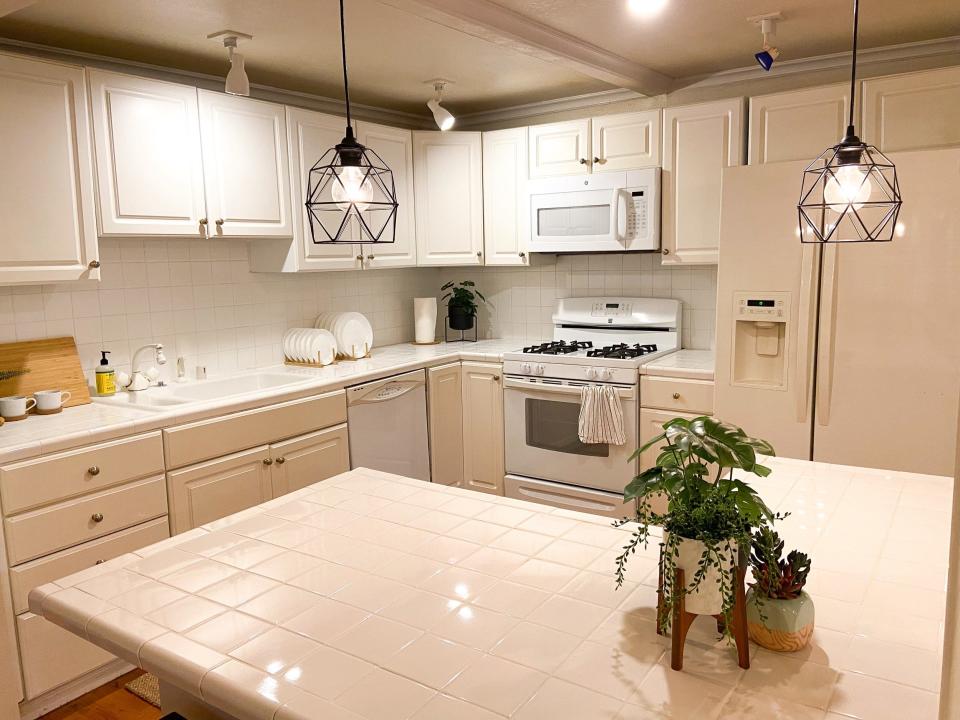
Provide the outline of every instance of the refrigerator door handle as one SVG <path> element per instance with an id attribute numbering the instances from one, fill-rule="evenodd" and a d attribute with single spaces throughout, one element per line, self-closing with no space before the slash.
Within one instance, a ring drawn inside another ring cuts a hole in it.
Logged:
<path id="1" fill-rule="evenodd" d="M 816 412 L 817 424 L 824 426 L 829 425 L 830 418 L 834 365 L 834 359 L 837 275 L 838 271 L 838 246 L 827 244 L 823 250 L 823 268 L 820 310 L 820 331 L 817 366 Z"/>
<path id="2" fill-rule="evenodd" d="M 812 336 L 815 330 L 816 306 L 816 277 L 819 269 L 817 261 L 819 257 L 818 248 L 810 244 L 802 246 L 801 262 L 797 341 L 798 345 L 795 384 L 797 388 L 796 398 L 796 408 L 797 422 L 807 422 L 812 394 L 811 390 L 812 374 Z"/>

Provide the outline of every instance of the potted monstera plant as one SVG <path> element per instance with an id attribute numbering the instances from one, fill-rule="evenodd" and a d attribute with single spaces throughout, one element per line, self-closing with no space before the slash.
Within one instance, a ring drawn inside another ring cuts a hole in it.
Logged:
<path id="1" fill-rule="evenodd" d="M 451 281 L 444 284 L 441 288 L 441 292 L 445 292 L 441 299 L 447 301 L 449 321 L 451 329 L 458 330 L 470 330 L 474 324 L 478 310 L 477 301 L 486 302 L 486 299 L 480 291 L 476 289 L 474 282 L 469 280 L 458 283 Z"/>
<path id="2" fill-rule="evenodd" d="M 811 567 L 811 559 L 805 554 L 794 549 L 783 559 L 784 541 L 769 527 L 763 526 L 753 534 L 750 563 L 753 577 L 747 597 L 747 625 L 750 639 L 767 649 L 784 652 L 793 652 L 807 646 L 814 629 L 815 610 L 812 599 L 804 590 Z"/>
<path id="3" fill-rule="evenodd" d="M 661 564 L 663 605 L 658 619 L 662 630 L 667 630 L 678 604 L 683 600 L 686 611 L 698 614 L 723 615 L 725 632 L 730 633 L 736 594 L 737 567 L 745 562 L 753 528 L 770 524 L 781 517 L 769 508 L 754 489 L 740 477 L 746 472 L 764 478 L 772 471 L 758 461 L 758 455 L 774 456 L 774 449 L 765 441 L 748 436 L 741 428 L 710 417 L 699 417 L 693 420 L 678 418 L 663 424 L 663 432 L 635 452 L 634 457 L 654 446 L 661 446 L 656 465 L 643 470 L 625 489 L 624 499 L 637 502 L 636 516 L 616 522 L 619 527 L 635 521 L 636 528 L 616 561 L 616 579 L 618 587 L 623 583 L 629 559 L 639 546 L 648 544 L 653 527 L 663 527 Z M 684 570 L 684 587 L 676 587 L 676 569 Z M 665 497 L 666 510 L 655 510 L 654 505 L 660 508 Z"/>

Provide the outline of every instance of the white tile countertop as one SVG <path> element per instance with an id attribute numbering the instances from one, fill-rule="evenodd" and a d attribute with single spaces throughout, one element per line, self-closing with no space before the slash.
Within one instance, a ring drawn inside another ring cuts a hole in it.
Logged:
<path id="1" fill-rule="evenodd" d="M 693 379 L 713 380 L 715 373 L 715 358 L 713 350 L 701 350 L 684 349 L 657 359 L 640 367 L 640 374 Z"/>
<path id="2" fill-rule="evenodd" d="M 353 361 L 343 361 L 321 368 L 312 368 L 282 365 L 235 373 L 239 375 L 268 372 L 281 372 L 300 376 L 303 382 L 226 397 L 220 400 L 194 402 L 168 411 L 150 411 L 97 403 L 67 408 L 62 413 L 52 416 L 30 416 L 25 420 L 7 423 L 0 427 L 0 464 L 22 460 L 89 444 L 304 397 L 404 372 L 456 361 L 501 362 L 503 353 L 515 350 L 524 344 L 520 339 L 493 339 L 469 343 L 461 342 L 422 346 L 406 343 L 373 349 L 369 358 Z M 674 354 L 692 357 L 700 351 L 683 350 Z M 663 374 L 677 372 L 665 364 Z M 666 362 L 672 355 L 657 361 Z"/>
<path id="3" fill-rule="evenodd" d="M 656 547 L 640 551 L 631 561 L 625 588 L 614 590 L 613 563 L 629 529 L 613 529 L 605 519 L 360 468 L 31 591 L 29 609 L 154 674 L 171 693 L 241 720 L 497 720 L 590 720 L 778 718 L 784 720 L 909 717 L 913 720 L 935 720 L 938 695 L 940 633 L 944 615 L 951 480 L 774 458 L 772 475 L 754 484 L 772 507 L 794 513 L 780 527 L 788 543 L 813 556 L 810 590 L 818 610 L 812 646 L 796 654 L 779 654 L 752 647 L 752 668 L 740 670 L 734 649 L 716 638 L 712 620 L 695 622 L 687 641 L 684 671 L 670 671 L 668 642 L 655 634 Z"/>

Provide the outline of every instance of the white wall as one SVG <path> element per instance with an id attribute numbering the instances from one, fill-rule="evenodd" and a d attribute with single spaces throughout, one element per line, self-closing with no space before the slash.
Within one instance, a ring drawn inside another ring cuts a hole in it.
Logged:
<path id="1" fill-rule="evenodd" d="M 83 365 L 89 372 L 98 363 L 100 349 L 112 351 L 111 362 L 125 370 L 134 349 L 149 342 L 164 342 L 168 363 L 162 370 L 167 377 L 174 376 L 177 356 L 186 357 L 189 378 L 199 363 L 213 372 L 270 365 L 282 362 L 280 339 L 286 328 L 311 325 L 322 310 L 355 310 L 365 313 L 373 325 L 377 346 L 407 341 L 413 338 L 412 297 L 436 293 L 435 269 L 408 269 L 288 275 L 249 273 L 246 242 L 233 240 L 100 239 L 102 282 L 0 287 L 0 343 L 57 336 L 75 336 Z"/>
<path id="2" fill-rule="evenodd" d="M 490 307 L 481 307 L 479 330 L 480 337 L 516 337 L 529 343 L 550 338 L 552 334 L 551 316 L 554 303 L 557 298 L 597 295 L 671 297 L 683 301 L 683 347 L 707 349 L 713 347 L 716 303 L 716 266 L 682 267 L 661 266 L 660 254 L 652 253 L 572 255 L 532 255 L 529 268 L 444 268 L 439 270 L 441 282 L 473 280 L 490 302 Z M 442 305 L 439 313 L 441 323 L 446 310 Z"/>

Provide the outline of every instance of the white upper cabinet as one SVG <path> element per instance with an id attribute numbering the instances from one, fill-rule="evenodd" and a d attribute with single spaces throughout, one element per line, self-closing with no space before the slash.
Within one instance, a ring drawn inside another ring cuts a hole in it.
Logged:
<path id="1" fill-rule="evenodd" d="M 829 147 L 837 144 L 845 133 L 849 110 L 849 86 L 845 83 L 794 91 L 751 97 L 749 103 L 749 137 L 748 142 L 749 164 L 753 165 L 784 161 L 807 160 L 811 162 Z"/>
<path id="2" fill-rule="evenodd" d="M 91 146 L 84 71 L 78 67 L 21 57 L 0 54 L 0 232 L 0 283 L 44 283 L 99 277 Z"/>
<path id="3" fill-rule="evenodd" d="M 566 175 L 585 174 L 590 172 L 590 119 L 581 119 L 570 121 L 529 127 L 529 178 L 537 178 Z"/>
<path id="4" fill-rule="evenodd" d="M 483 193 L 485 261 L 487 265 L 528 265 L 527 243 L 530 235 L 529 197 L 527 190 L 527 128 L 515 128 L 483 133 Z"/>
<path id="5" fill-rule="evenodd" d="M 947 68 L 892 76 L 868 79 L 863 82 L 863 116 L 861 138 L 885 152 L 943 148 L 960 145 L 960 67 Z"/>
<path id="6" fill-rule="evenodd" d="M 293 237 L 284 106 L 225 94 L 200 90 L 198 94 L 207 208 L 212 225 L 209 229 L 210 237 Z"/>
<path id="7" fill-rule="evenodd" d="M 164 82 L 95 70 L 88 71 L 97 167 L 99 233 L 104 236 L 204 236 L 206 219 L 197 94 L 196 88 Z"/>
<path id="8" fill-rule="evenodd" d="M 398 205 L 395 221 L 395 242 L 382 244 L 364 244 L 364 267 L 369 268 L 416 266 L 417 262 L 413 182 L 412 131 L 359 121 L 356 126 L 357 138 L 359 142 L 375 152 L 392 172 Z M 376 217 L 387 211 L 371 209 L 366 212 L 373 227 L 381 227 L 384 219 Z M 389 238 L 391 228 L 387 227 L 383 238 Z"/>
<path id="9" fill-rule="evenodd" d="M 458 132 L 418 131 L 413 133 L 417 252 L 419 265 L 479 265 L 483 263 L 483 222 L 481 136 L 480 132 Z"/>
<path id="10" fill-rule="evenodd" d="M 592 168 L 595 172 L 603 171 L 624 170 L 659 166 L 661 151 L 661 122 L 660 109 L 650 111 L 618 114 L 594 117 L 591 121 L 591 144 Z"/>
<path id="11" fill-rule="evenodd" d="M 664 264 L 716 264 L 718 259 L 723 168 L 743 164 L 744 146 L 742 126 L 744 103 L 742 97 L 689 106 L 669 108 L 664 111 L 663 145 L 662 260 Z"/>

